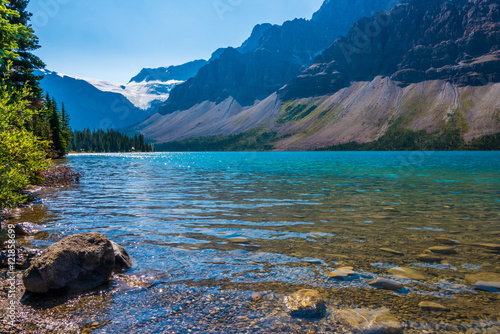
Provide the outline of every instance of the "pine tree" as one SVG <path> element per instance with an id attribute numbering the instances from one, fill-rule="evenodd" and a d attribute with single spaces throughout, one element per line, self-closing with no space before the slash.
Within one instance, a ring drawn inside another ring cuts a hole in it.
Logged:
<path id="1" fill-rule="evenodd" d="M 16 59 L 18 55 L 15 51 L 19 46 L 20 40 L 20 36 L 28 29 L 20 24 L 12 23 L 21 14 L 7 7 L 9 3 L 5 0 L 0 0 L 0 57 L 1 73 L 4 86 L 9 84 L 10 67 L 8 70 L 8 62 Z"/>
<path id="2" fill-rule="evenodd" d="M 71 132 L 70 121 L 70 117 L 65 108 L 64 103 L 62 103 L 61 108 L 61 128 L 62 136 L 64 147 L 68 147 L 70 143 L 72 131 Z"/>
<path id="3" fill-rule="evenodd" d="M 144 136 L 141 134 L 130 137 L 112 129 L 105 130 L 94 130 L 91 132 L 88 128 L 83 131 L 74 131 L 71 136 L 69 148 L 73 151 L 82 152 L 93 152 L 97 153 L 106 152 L 131 152 L 133 147 L 135 152 L 149 152 L 153 151 L 152 147 L 144 142 Z"/>
<path id="4" fill-rule="evenodd" d="M 38 82 L 42 77 L 34 75 L 34 70 L 45 68 L 45 65 L 41 59 L 32 53 L 40 47 L 38 39 L 34 34 L 34 32 L 29 22 L 32 15 L 26 9 L 30 0 L 10 0 L 7 2 L 3 1 L 7 9 L 17 12 L 19 15 L 10 16 L 9 23 L 23 27 L 22 32 L 18 35 L 17 46 L 12 49 L 18 56 L 13 59 L 12 68 L 12 72 L 9 79 L 10 83 L 17 89 L 21 89 L 23 87 L 27 87 L 31 93 L 31 100 L 40 99 L 42 92 Z"/>

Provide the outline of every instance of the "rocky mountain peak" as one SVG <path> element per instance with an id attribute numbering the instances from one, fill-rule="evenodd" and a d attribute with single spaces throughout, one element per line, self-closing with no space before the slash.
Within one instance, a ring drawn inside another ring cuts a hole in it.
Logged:
<path id="1" fill-rule="evenodd" d="M 216 102 L 231 96 L 242 105 L 250 105 L 273 93 L 313 63 L 314 58 L 322 51 L 330 45 L 340 36 L 346 33 L 355 21 L 374 12 L 388 9 L 399 0 L 358 0 L 354 1 L 338 0 L 327 0 L 311 20 L 299 19 L 285 22 L 282 26 L 261 25 L 256 27 L 251 36 L 239 49 L 225 50 L 217 50 L 213 55 L 210 63 L 199 72 L 197 76 L 174 88 L 169 99 L 159 111 L 162 114 L 167 114 L 180 110 L 188 109 L 201 102 L 208 101 Z"/>
<path id="2" fill-rule="evenodd" d="M 500 80 L 500 36 L 499 3 L 494 0 L 478 0 L 460 1 L 436 0 L 418 1 L 412 0 L 396 6 L 387 14 L 379 13 L 369 18 L 364 18 L 355 23 L 346 36 L 339 39 L 316 58 L 315 64 L 302 73 L 280 91 L 280 95 L 285 99 L 334 93 L 354 81 L 370 81 L 378 75 L 388 76 L 402 86 L 427 80 L 447 80 L 458 85 L 479 85 Z"/>

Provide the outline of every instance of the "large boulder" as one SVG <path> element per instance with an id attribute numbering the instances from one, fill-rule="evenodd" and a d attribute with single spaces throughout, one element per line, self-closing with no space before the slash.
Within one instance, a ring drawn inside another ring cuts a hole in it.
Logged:
<path id="1" fill-rule="evenodd" d="M 42 252 L 40 256 L 32 261 L 31 265 L 23 274 L 23 281 L 27 291 L 35 293 L 42 293 L 62 291 L 82 291 L 96 287 L 108 281 L 115 267 L 115 253 L 112 242 L 103 235 L 99 233 L 83 233 L 68 237 L 50 246 Z"/>

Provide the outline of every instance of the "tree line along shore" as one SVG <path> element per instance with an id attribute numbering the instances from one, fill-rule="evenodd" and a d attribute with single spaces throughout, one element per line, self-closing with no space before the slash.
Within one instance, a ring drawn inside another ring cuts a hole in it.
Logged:
<path id="1" fill-rule="evenodd" d="M 35 184 L 43 184 L 48 176 L 53 182 L 60 177 L 65 182 L 79 173 L 52 167 L 51 159 L 63 158 L 69 151 L 80 152 L 114 152 L 151 151 L 152 147 L 144 141 L 142 135 L 131 137 L 112 130 L 85 131 L 71 131 L 69 114 L 63 103 L 59 104 L 52 96 L 43 92 L 39 84 L 40 76 L 35 75 L 35 71 L 45 67 L 44 61 L 32 53 L 40 47 L 38 39 L 30 23 L 31 14 L 27 10 L 29 0 L 0 0 L 0 206 L 0 210 L 11 208 L 23 203 L 29 197 L 24 189 Z"/>

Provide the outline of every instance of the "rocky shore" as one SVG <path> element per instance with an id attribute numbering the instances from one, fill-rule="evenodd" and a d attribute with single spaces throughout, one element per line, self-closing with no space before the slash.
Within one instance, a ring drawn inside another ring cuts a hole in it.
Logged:
<path id="1" fill-rule="evenodd" d="M 112 279 L 113 273 L 119 273 L 132 267 L 132 261 L 125 249 L 99 233 L 82 233 L 67 237 L 53 244 L 43 251 L 20 247 L 13 248 L 14 258 L 8 248 L 0 251 L 0 305 L 6 311 L 0 320 L 2 329 L 0 333 L 34 333 L 38 331 L 31 331 L 28 324 L 20 319 L 19 314 L 23 319 L 29 311 L 29 304 L 28 300 L 49 299 L 79 294 L 97 288 Z M 5 224 L 8 233 L 20 230 L 27 224 Z M 12 309 L 12 318 L 8 315 Z M 15 262 L 10 261 L 15 258 Z"/>
<path id="2" fill-rule="evenodd" d="M 74 170 L 68 166 L 55 166 L 37 175 L 41 181 L 21 191 L 27 198 L 27 202 L 12 210 L 5 209 L 0 212 L 0 231 L 4 237 L 0 242 L 0 305 L 3 310 L 8 310 L 15 305 L 17 313 L 21 306 L 20 302 L 26 291 L 22 278 L 23 271 L 31 267 L 32 261 L 40 256 L 42 251 L 37 249 L 33 249 L 28 247 L 30 243 L 25 237 L 32 238 L 39 233 L 43 233 L 43 226 L 38 225 L 30 222 L 24 222 L 13 224 L 9 223 L 9 218 L 12 218 L 13 211 L 29 209 L 38 202 L 37 192 L 44 188 L 54 188 L 63 187 L 79 183 L 83 174 Z M 0 333 L 27 333 L 31 332 L 18 320 L 12 321 L 8 318 L 8 314 L 6 311 L 0 319 Z M 15 240 L 15 247 L 11 246 Z"/>

